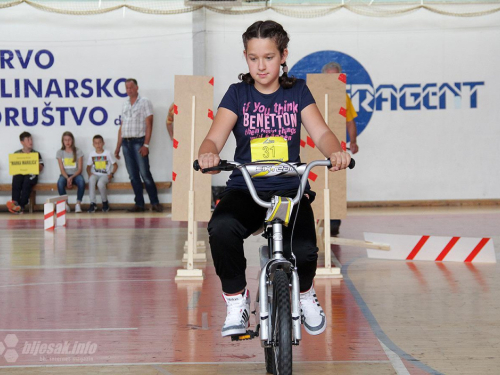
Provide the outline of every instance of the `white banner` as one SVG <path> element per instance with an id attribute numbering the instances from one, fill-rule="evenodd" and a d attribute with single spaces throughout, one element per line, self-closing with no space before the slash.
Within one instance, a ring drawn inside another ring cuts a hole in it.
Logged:
<path id="1" fill-rule="evenodd" d="M 167 16 L 151 15 L 121 10 L 95 16 L 77 16 L 53 14 L 22 5 L 0 11 L 0 146 L 5 155 L 0 160 L 0 183 L 10 182 L 7 155 L 19 148 L 18 137 L 23 130 L 33 133 L 34 147 L 44 156 L 46 168 L 40 176 L 40 182 L 56 182 L 59 175 L 55 154 L 61 145 L 61 134 L 68 130 L 75 134 L 77 146 L 87 155 L 92 150 L 92 137 L 97 133 L 103 135 L 108 149 L 113 151 L 116 145 L 117 123 L 124 97 L 123 78 L 134 77 L 139 81 L 140 94 L 151 99 L 155 109 L 155 117 L 150 159 L 154 178 L 158 181 L 171 181 L 172 144 L 164 127 L 169 104 L 173 101 L 174 75 L 193 74 L 193 66 L 197 66 L 197 74 L 215 76 L 215 110 L 230 83 L 237 82 L 237 74 L 248 71 L 243 55 L 241 35 L 252 22 L 259 19 L 273 19 L 283 24 L 290 36 L 288 65 L 292 74 L 301 77 L 307 72 L 318 72 L 323 64 L 331 60 L 339 60 L 347 74 L 347 87 L 359 114 L 358 123 L 360 130 L 356 169 L 348 172 L 348 201 L 457 199 L 499 199 L 500 174 L 495 163 L 499 159 L 500 78 L 495 69 L 500 64 L 500 14 L 469 18 L 443 16 L 422 10 L 405 16 L 386 18 L 366 17 L 342 10 L 323 17 L 308 19 L 289 18 L 272 11 L 242 16 L 225 15 L 207 11 Z M 116 181 L 129 181 L 122 157 Z M 234 144 L 232 138 L 225 146 L 223 158 L 233 158 Z M 131 202 L 131 196 L 113 195 L 111 201 Z M 215 177 L 215 185 L 224 184 L 227 174 Z M 170 201 L 170 195 L 164 195 L 162 201 Z"/>
<path id="2" fill-rule="evenodd" d="M 281 23 L 290 35 L 288 64 L 291 73 L 303 78 L 305 72 L 318 73 L 324 63 L 338 59 L 347 73 L 347 87 L 359 115 L 358 123 L 362 125 L 358 141 L 360 152 L 354 156 L 357 162 L 356 168 L 348 173 L 348 201 L 424 200 L 441 199 L 500 199 L 500 174 L 496 165 L 500 157 L 500 129 L 498 125 L 500 94 L 500 75 L 496 72 L 500 59 L 500 28 L 500 14 L 473 18 L 441 16 L 423 10 L 400 17 L 382 18 L 361 16 L 343 10 L 324 17 L 309 19 L 300 19 L 281 16 L 272 11 L 246 16 L 228 16 L 207 12 L 209 70 L 216 78 L 216 99 L 221 98 L 230 83 L 236 82 L 239 73 L 248 71 L 242 52 L 241 35 L 254 20 L 272 19 Z M 228 143 L 224 157 L 230 159 L 233 151 Z"/>
<path id="3" fill-rule="evenodd" d="M 127 98 L 124 82 L 126 78 L 136 78 L 139 85 L 139 94 L 150 99 L 154 107 L 154 124 L 150 152 L 151 169 L 155 181 L 172 181 L 172 142 L 167 133 L 165 124 L 169 105 L 173 102 L 174 78 L 175 74 L 192 75 L 192 13 L 168 18 L 127 11 L 119 11 L 93 16 L 75 16 L 46 13 L 24 5 L 0 11 L 0 147 L 4 155 L 0 159 L 0 183 L 11 183 L 11 178 L 8 173 L 8 154 L 22 147 L 19 141 L 19 134 L 26 130 L 33 135 L 34 148 L 41 153 L 46 165 L 38 182 L 56 182 L 60 174 L 55 155 L 61 144 L 62 132 L 70 131 L 75 135 L 76 146 L 83 150 L 85 164 L 92 147 L 92 137 L 98 133 L 104 137 L 106 150 L 115 151 L 122 105 Z M 122 154 L 114 181 L 130 181 Z M 133 202 L 133 193 L 125 195 L 110 195 L 111 202 Z M 160 201 L 170 202 L 170 194 L 163 191 Z M 4 195 L 1 202 L 11 198 Z M 83 202 L 88 203 L 87 192 Z"/>

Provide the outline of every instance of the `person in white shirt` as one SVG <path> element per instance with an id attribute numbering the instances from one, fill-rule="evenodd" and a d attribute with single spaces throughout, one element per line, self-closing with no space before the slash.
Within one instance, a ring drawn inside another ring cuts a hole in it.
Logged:
<path id="1" fill-rule="evenodd" d="M 139 96 L 137 81 L 131 77 L 125 81 L 127 95 L 130 97 L 124 104 L 122 111 L 122 116 L 121 125 L 118 132 L 118 140 L 114 155 L 119 160 L 120 149 L 122 147 L 126 166 L 134 193 L 135 197 L 135 207 L 126 211 L 131 212 L 142 212 L 146 209 L 143 194 L 142 178 L 152 206 L 152 210 L 156 212 L 163 212 L 163 207 L 159 202 L 157 189 L 150 170 L 149 157 L 149 145 L 152 133 L 153 121 L 153 108 L 151 102 L 147 98 Z"/>
<path id="2" fill-rule="evenodd" d="M 93 138 L 93 144 L 95 151 L 91 152 L 87 161 L 87 173 L 89 177 L 89 185 L 90 207 L 88 210 L 89 214 L 95 212 L 97 208 L 96 199 L 96 184 L 101 195 L 102 205 L 102 211 L 107 213 L 110 209 L 107 197 L 107 185 L 113 178 L 118 166 L 115 159 L 110 152 L 104 149 L 104 138 L 100 135 L 95 135 Z"/>

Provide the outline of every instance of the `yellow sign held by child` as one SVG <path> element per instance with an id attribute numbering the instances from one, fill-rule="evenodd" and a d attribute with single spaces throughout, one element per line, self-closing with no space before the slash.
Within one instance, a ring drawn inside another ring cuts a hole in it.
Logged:
<path id="1" fill-rule="evenodd" d="M 32 152 L 30 153 L 17 153 L 9 154 L 9 175 L 39 175 L 39 154 L 36 152 Z"/>

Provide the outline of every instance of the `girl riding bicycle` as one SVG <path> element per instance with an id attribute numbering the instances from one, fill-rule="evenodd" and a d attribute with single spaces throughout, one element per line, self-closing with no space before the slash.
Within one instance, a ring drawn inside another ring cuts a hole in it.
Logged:
<path id="1" fill-rule="evenodd" d="M 244 53 L 250 72 L 239 76 L 241 82 L 230 86 L 222 100 L 210 130 L 200 147 L 198 159 L 201 168 L 208 168 L 218 165 L 220 153 L 232 131 L 236 139 L 235 161 L 243 164 L 269 157 L 270 144 L 274 145 L 272 158 L 290 162 L 300 162 L 300 128 L 302 123 L 318 148 L 326 157 L 331 159 L 333 171 L 347 168 L 350 162 L 350 155 L 343 151 L 337 138 L 326 125 L 304 80 L 296 79 L 287 75 L 288 35 L 281 25 L 273 21 L 258 21 L 251 25 L 243 35 Z M 241 173 L 235 170 L 231 175 L 221 199 L 208 225 L 209 239 L 214 265 L 222 284 L 223 296 L 227 305 L 227 315 L 222 331 L 222 337 L 245 333 L 249 325 L 250 299 L 245 276 L 246 262 L 242 241 L 261 227 L 267 211 L 255 203 L 250 194 Z M 311 206 L 315 194 L 307 189 L 300 203 L 300 211 L 294 210 L 290 223 L 296 218 L 297 229 L 293 234 L 293 250 L 300 282 L 300 306 L 305 328 L 308 333 L 315 335 L 322 333 L 326 327 L 326 317 L 316 297 L 313 282 L 317 266 L 317 253 L 314 217 Z M 271 179 L 254 179 L 255 188 L 262 199 L 269 200 L 273 195 L 286 196 L 295 196 L 299 182 L 296 178 L 276 177 Z M 290 245 L 292 232 L 291 227 L 283 227 L 283 236 L 285 256 L 290 257 Z M 284 68 L 280 77 L 280 67 Z"/>

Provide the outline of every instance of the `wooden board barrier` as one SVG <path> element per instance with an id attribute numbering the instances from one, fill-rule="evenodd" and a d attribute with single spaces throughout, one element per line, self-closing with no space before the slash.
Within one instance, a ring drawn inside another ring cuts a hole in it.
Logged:
<path id="1" fill-rule="evenodd" d="M 346 120 L 345 116 L 346 98 L 346 90 L 345 79 L 345 75 L 341 74 L 307 74 L 307 84 L 316 101 L 319 110 L 323 115 L 328 125 L 340 141 L 346 141 Z M 341 171 L 328 174 L 328 188 L 330 191 L 330 219 L 341 219 L 345 218 L 347 214 L 346 193 L 346 171 Z M 317 193 L 316 199 L 312 206 L 314 211 L 315 219 L 324 219 L 324 205 L 325 171 L 317 167 L 310 175 L 309 181 L 312 189 Z M 301 160 L 308 162 L 325 158 L 308 135 L 304 127 L 301 132 Z M 325 106 L 325 95 L 328 95 L 328 104 Z M 328 106 L 328 117 L 325 116 L 325 107 Z"/>
<path id="2" fill-rule="evenodd" d="M 190 172 L 192 168 L 192 155 L 197 158 L 199 148 L 210 128 L 213 118 L 213 78 L 208 76 L 175 76 L 174 109 L 175 122 L 173 160 L 172 193 L 172 221 L 188 221 L 188 212 L 190 177 Z M 209 221 L 211 214 L 210 208 L 211 202 L 211 175 L 207 175 L 197 172 L 194 176 L 194 190 L 195 194 L 194 213 L 194 221 Z M 196 99 L 195 109 L 194 150 L 191 149 L 192 111 L 193 95 Z"/>

